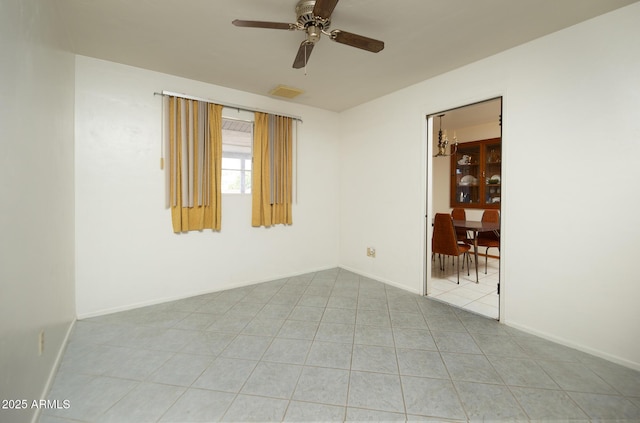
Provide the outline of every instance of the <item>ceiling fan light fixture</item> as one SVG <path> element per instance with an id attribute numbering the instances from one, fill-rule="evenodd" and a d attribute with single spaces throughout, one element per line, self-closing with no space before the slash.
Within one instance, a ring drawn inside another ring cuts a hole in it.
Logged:
<path id="1" fill-rule="evenodd" d="M 231 23 L 239 27 L 262 28 L 284 30 L 298 30 L 306 32 L 306 38 L 300 45 L 292 67 L 296 69 L 305 68 L 306 75 L 306 68 L 312 49 L 324 34 L 335 42 L 375 53 L 381 51 L 384 47 L 384 42 L 360 35 L 340 30 L 329 31 L 331 23 L 331 16 L 339 0 L 299 0 L 295 9 L 297 18 L 296 23 L 290 23 L 259 21 L 252 21 L 236 19 Z"/>
<path id="2" fill-rule="evenodd" d="M 321 34 L 321 29 L 318 27 L 314 25 L 310 25 L 306 28 L 307 34 L 307 41 L 314 44 L 318 41 L 320 40 Z"/>
<path id="3" fill-rule="evenodd" d="M 283 85 L 279 85 L 275 88 L 269 92 L 270 95 L 275 96 L 291 99 L 296 97 L 305 91 L 292 87 Z"/>

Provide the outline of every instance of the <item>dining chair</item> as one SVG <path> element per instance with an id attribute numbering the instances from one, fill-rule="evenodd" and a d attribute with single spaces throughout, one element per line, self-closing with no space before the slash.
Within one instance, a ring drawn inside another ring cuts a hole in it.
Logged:
<path id="1" fill-rule="evenodd" d="M 464 229 L 459 228 L 455 228 L 456 232 L 457 241 L 464 244 L 473 245 L 473 239 L 469 237 L 468 232 Z M 451 212 L 451 217 L 452 215 L 453 220 L 466 220 L 466 214 L 465 209 L 461 208 L 453 208 Z"/>
<path id="2" fill-rule="evenodd" d="M 500 256 L 500 237 L 499 230 L 495 232 L 482 232 L 478 234 L 478 238 L 477 243 L 478 247 L 486 247 L 485 254 L 485 274 L 487 274 L 488 254 L 489 248 L 497 248 Z M 500 215 L 498 210 L 492 210 L 484 210 L 482 217 L 482 221 L 485 222 L 500 223 Z M 498 260 L 500 259 L 498 256 Z"/>
<path id="3" fill-rule="evenodd" d="M 444 213 L 436 213 L 434 220 L 434 225 L 432 243 L 432 252 L 439 254 L 439 258 L 440 269 L 444 271 L 441 256 L 444 255 L 457 257 L 457 282 L 459 285 L 460 265 L 460 255 L 464 255 L 468 260 L 469 254 L 470 246 L 466 244 L 461 244 L 457 242 L 456 234 L 451 215 Z M 469 264 L 467 268 L 469 276 Z"/>

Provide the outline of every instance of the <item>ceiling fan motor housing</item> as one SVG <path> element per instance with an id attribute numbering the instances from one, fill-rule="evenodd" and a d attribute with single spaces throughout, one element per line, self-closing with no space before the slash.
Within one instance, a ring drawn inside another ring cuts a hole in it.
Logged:
<path id="1" fill-rule="evenodd" d="M 303 27 L 306 28 L 310 26 L 314 26 L 318 28 L 318 32 L 322 30 L 327 30 L 330 25 L 330 19 L 322 19 L 315 16 L 313 12 L 316 2 L 315 0 L 300 0 L 296 6 L 297 23 Z"/>

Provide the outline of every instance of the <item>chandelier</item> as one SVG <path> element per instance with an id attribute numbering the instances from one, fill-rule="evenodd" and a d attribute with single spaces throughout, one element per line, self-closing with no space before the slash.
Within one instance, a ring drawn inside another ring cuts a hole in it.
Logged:
<path id="1" fill-rule="evenodd" d="M 442 127 L 442 117 L 446 115 L 444 114 L 437 115 L 440 119 L 439 125 L 438 140 L 438 153 L 433 157 L 445 157 L 450 156 L 456 154 L 458 146 L 458 141 L 454 130 L 453 142 L 451 146 L 451 153 L 449 154 L 446 153 L 446 149 L 449 143 L 446 131 L 446 129 L 443 134 Z"/>

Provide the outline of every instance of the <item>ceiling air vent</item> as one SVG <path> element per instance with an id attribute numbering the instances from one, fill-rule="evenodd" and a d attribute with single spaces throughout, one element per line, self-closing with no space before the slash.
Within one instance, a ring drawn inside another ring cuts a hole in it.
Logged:
<path id="1" fill-rule="evenodd" d="M 299 89 L 282 85 L 280 85 L 275 88 L 269 92 L 270 95 L 282 97 L 292 99 L 290 98 L 294 98 L 303 93 L 303 91 Z"/>

